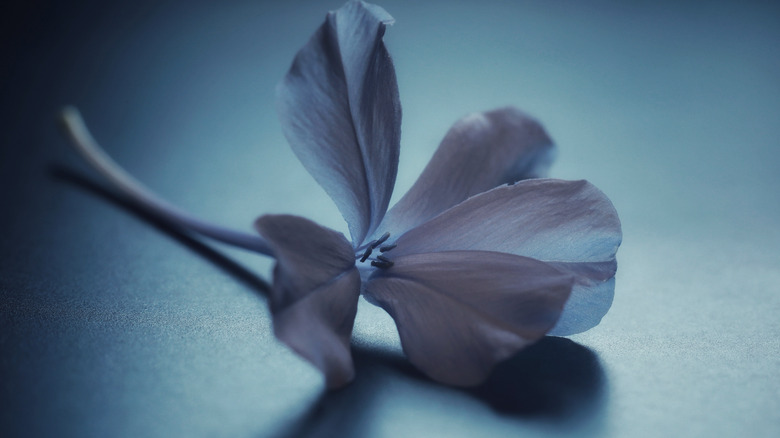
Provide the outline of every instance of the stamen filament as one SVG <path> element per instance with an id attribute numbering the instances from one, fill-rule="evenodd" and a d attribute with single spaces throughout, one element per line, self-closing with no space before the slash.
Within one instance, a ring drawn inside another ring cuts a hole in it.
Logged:
<path id="1" fill-rule="evenodd" d="M 389 232 L 385 232 L 380 238 L 373 242 L 372 243 L 370 247 L 375 248 L 383 243 L 390 237 L 390 233 Z"/>
<path id="2" fill-rule="evenodd" d="M 389 245 L 384 245 L 379 248 L 380 253 L 381 252 L 385 252 L 389 251 L 393 249 L 398 245 L 394 243 Z"/>
<path id="3" fill-rule="evenodd" d="M 372 253 L 372 248 L 370 245 L 369 248 L 368 246 L 360 259 L 360 261 L 361 263 L 366 261 Z"/>
<path id="4" fill-rule="evenodd" d="M 375 260 L 371 261 L 371 266 L 376 267 L 382 269 L 386 269 L 391 267 L 395 264 L 391 261 L 384 261 Z"/>
<path id="5" fill-rule="evenodd" d="M 136 180 L 111 159 L 100 147 L 94 139 L 86 126 L 80 113 L 75 107 L 65 107 L 61 113 L 61 118 L 76 150 L 90 165 L 102 175 L 120 191 L 127 196 L 140 207 L 168 223 L 224 243 L 253 251 L 273 257 L 273 251 L 266 241 L 260 236 L 229 229 L 204 221 L 167 202 L 149 190 Z"/>

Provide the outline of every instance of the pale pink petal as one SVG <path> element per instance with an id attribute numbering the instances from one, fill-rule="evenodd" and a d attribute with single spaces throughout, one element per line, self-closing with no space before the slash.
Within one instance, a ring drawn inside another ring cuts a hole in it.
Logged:
<path id="1" fill-rule="evenodd" d="M 393 258 L 393 267 L 377 270 L 365 285 L 365 296 L 384 308 L 396 322 L 404 351 L 412 363 L 433 379 L 448 384 L 464 386 L 477 384 L 486 378 L 493 366 L 546 334 L 555 324 L 569 295 L 573 281 L 572 277 L 540 261 L 510 254 L 481 251 L 452 251 L 446 252 L 414 254 Z"/>
<path id="2" fill-rule="evenodd" d="M 277 261 L 274 271 L 272 292 L 270 299 L 275 334 L 279 339 L 317 367 L 325 374 L 328 387 L 333 388 L 341 386 L 352 380 L 354 372 L 350 348 L 350 341 L 360 290 L 360 276 L 355 266 L 355 261 L 352 247 L 343 235 L 301 217 L 285 215 L 267 215 L 259 218 L 255 224 L 258 231 L 269 242 Z"/>
<path id="3" fill-rule="evenodd" d="M 515 107 L 507 107 L 491 111 L 471 114 L 461 119 L 449 130 L 429 163 L 414 185 L 387 214 L 378 232 L 388 231 L 395 235 L 405 232 L 470 197 L 506 183 L 512 183 L 523 179 L 544 177 L 553 158 L 554 146 L 541 124 Z"/>
<path id="4" fill-rule="evenodd" d="M 470 198 L 399 237 L 393 250 L 393 256 L 455 250 L 483 250 L 509 253 L 551 262 L 575 276 L 576 282 L 570 301 L 557 327 L 551 333 L 558 335 L 571 334 L 584 331 L 598 324 L 611 305 L 614 293 L 615 255 L 622 239 L 620 222 L 612 204 L 602 192 L 586 181 L 567 181 L 548 179 L 530 179 L 508 186 L 502 186 Z"/>
<path id="5" fill-rule="evenodd" d="M 306 168 L 332 198 L 349 225 L 353 243 L 358 247 L 381 221 L 387 208 L 396 177 L 400 140 L 401 109 L 393 64 L 382 40 L 386 26 L 393 19 L 380 7 L 351 0 L 337 11 L 328 14 L 324 23 L 297 55 L 289 71 L 277 88 L 277 106 L 284 133 L 295 153 Z"/>

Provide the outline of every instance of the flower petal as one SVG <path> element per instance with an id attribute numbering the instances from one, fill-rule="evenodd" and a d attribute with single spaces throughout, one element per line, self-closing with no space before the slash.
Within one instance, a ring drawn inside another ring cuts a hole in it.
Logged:
<path id="1" fill-rule="evenodd" d="M 571 298 L 557 326 L 551 333 L 558 335 L 571 334 L 584 331 L 598 324 L 611 305 L 614 292 L 614 282 L 610 282 L 616 271 L 615 255 L 622 238 L 620 222 L 612 204 L 602 192 L 586 181 L 567 181 L 548 179 L 531 179 L 509 186 L 502 186 L 468 199 L 398 238 L 393 256 L 454 250 L 488 250 L 520 255 L 548 262 L 556 262 L 555 266 L 574 275 L 576 282 Z"/>
<path id="2" fill-rule="evenodd" d="M 429 163 L 417 181 L 398 203 L 390 209 L 378 231 L 398 235 L 420 224 L 472 196 L 504 184 L 530 178 L 537 178 L 545 176 L 553 157 L 554 146 L 543 127 L 535 120 L 514 107 L 507 107 L 487 112 L 471 114 L 461 119 L 449 130 Z"/>
<path id="3" fill-rule="evenodd" d="M 283 130 L 293 150 L 303 164 L 335 202 L 349 225 L 353 244 L 359 246 L 381 221 L 386 211 L 396 178 L 400 140 L 401 109 L 393 64 L 382 40 L 386 25 L 393 20 L 382 8 L 357 1 L 350 1 L 337 11 L 328 14 L 324 23 L 297 55 L 289 71 L 277 89 L 277 106 Z"/>
<path id="4" fill-rule="evenodd" d="M 354 372 L 350 348 L 350 342 L 360 290 L 360 276 L 355 266 L 352 247 L 343 235 L 301 217 L 284 215 L 266 215 L 259 218 L 254 225 L 269 243 L 277 260 L 270 299 L 275 336 L 317 367 L 325 374 L 328 387 L 336 388 L 352 380 Z"/>
<path id="5" fill-rule="evenodd" d="M 556 323 L 571 289 L 572 277 L 540 261 L 510 254 L 480 251 L 453 251 L 410 255 L 395 258 L 392 268 L 377 271 L 365 285 L 365 295 L 386 310 L 396 322 L 404 351 L 412 363 L 433 379 L 448 384 L 465 386 L 477 384 L 485 379 L 494 365 L 545 335 Z"/>
<path id="6" fill-rule="evenodd" d="M 617 263 L 614 259 L 603 262 L 584 262 L 580 263 L 566 262 L 548 262 L 548 264 L 575 276 L 575 283 L 570 297 L 566 304 L 563 314 L 556 325 L 548 334 L 556 336 L 565 336 L 583 332 L 599 324 L 601 320 L 610 308 L 613 300 L 615 287 L 615 275 L 617 268 Z"/>

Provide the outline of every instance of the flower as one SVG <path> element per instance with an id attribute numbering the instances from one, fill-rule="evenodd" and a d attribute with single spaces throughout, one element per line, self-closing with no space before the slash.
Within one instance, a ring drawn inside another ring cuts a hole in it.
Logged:
<path id="1" fill-rule="evenodd" d="M 360 295 L 386 310 L 396 323 L 404 352 L 413 364 L 433 379 L 451 385 L 473 385 L 484 379 L 495 364 L 547 334 L 566 335 L 585 331 L 597 325 L 610 307 L 614 293 L 615 255 L 622 237 L 618 216 L 608 197 L 588 182 L 544 179 L 555 148 L 540 124 L 514 107 L 465 116 L 450 129 L 418 180 L 393 208 L 387 211 L 398 168 L 401 112 L 394 68 L 382 38 L 392 19 L 381 7 L 352 0 L 327 16 L 325 22 L 299 52 L 276 94 L 283 131 L 298 158 L 334 201 L 350 227 L 351 243 L 341 234 L 299 216 L 263 215 L 254 224 L 260 236 L 224 228 L 192 216 L 160 198 L 124 171 L 96 144 L 75 107 L 65 107 L 61 117 L 78 153 L 137 206 L 173 226 L 275 258 L 270 303 L 276 337 L 324 372 L 328 388 L 338 388 L 354 378 L 350 341 Z"/>
<path id="2" fill-rule="evenodd" d="M 494 365 L 548 333 L 562 335 L 580 332 L 595 326 L 610 307 L 614 290 L 615 254 L 621 241 L 620 223 L 615 209 L 605 195 L 588 182 L 542 179 L 551 160 L 553 145 L 541 125 L 518 110 L 508 108 L 467 116 L 453 125 L 417 182 L 393 208 L 387 211 L 396 176 L 399 155 L 401 112 L 394 68 L 382 38 L 392 18 L 379 6 L 353 0 L 328 15 L 323 24 L 299 52 L 277 91 L 277 106 L 285 135 L 299 160 L 333 199 L 349 226 L 352 243 L 339 233 L 298 216 L 264 215 L 254 224 L 276 256 L 271 304 L 276 336 L 324 372 L 331 389 L 347 383 L 354 375 L 349 343 L 360 294 L 385 309 L 396 322 L 404 352 L 412 363 L 433 379 L 451 385 L 473 385 L 483 380 Z"/>

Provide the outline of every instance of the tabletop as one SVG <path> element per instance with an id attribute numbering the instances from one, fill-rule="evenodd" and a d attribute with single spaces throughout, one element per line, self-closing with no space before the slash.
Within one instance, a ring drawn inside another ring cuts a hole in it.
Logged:
<path id="1" fill-rule="evenodd" d="M 355 382 L 340 391 L 327 392 L 321 374 L 274 338 L 266 299 L 271 260 L 174 230 L 129 204 L 75 155 L 55 118 L 62 105 L 78 105 L 98 141 L 129 172 L 172 203 L 211 221 L 247 231 L 259 214 L 296 213 L 346 234 L 347 228 L 334 204 L 298 162 L 283 137 L 274 106 L 274 90 L 299 49 L 339 1 L 146 1 L 128 2 L 11 2 L 2 18 L 2 120 L 0 156 L 0 431 L 3 436 L 229 436 L 234 437 L 285 436 L 599 436 L 778 436 L 780 432 L 780 158 L 780 8 L 771 2 L 467 1 L 387 1 L 380 4 L 397 20 L 384 37 L 396 67 L 403 113 L 400 163 L 394 201 L 412 185 L 452 122 L 469 113 L 513 104 L 540 119 L 559 148 L 551 177 L 589 180 L 611 198 L 624 225 L 614 303 L 599 326 L 569 338 L 548 337 L 499 365 L 483 385 L 465 390 L 436 384 L 417 371 L 404 358 L 393 322 L 385 312 L 361 300 L 354 331 Z"/>

